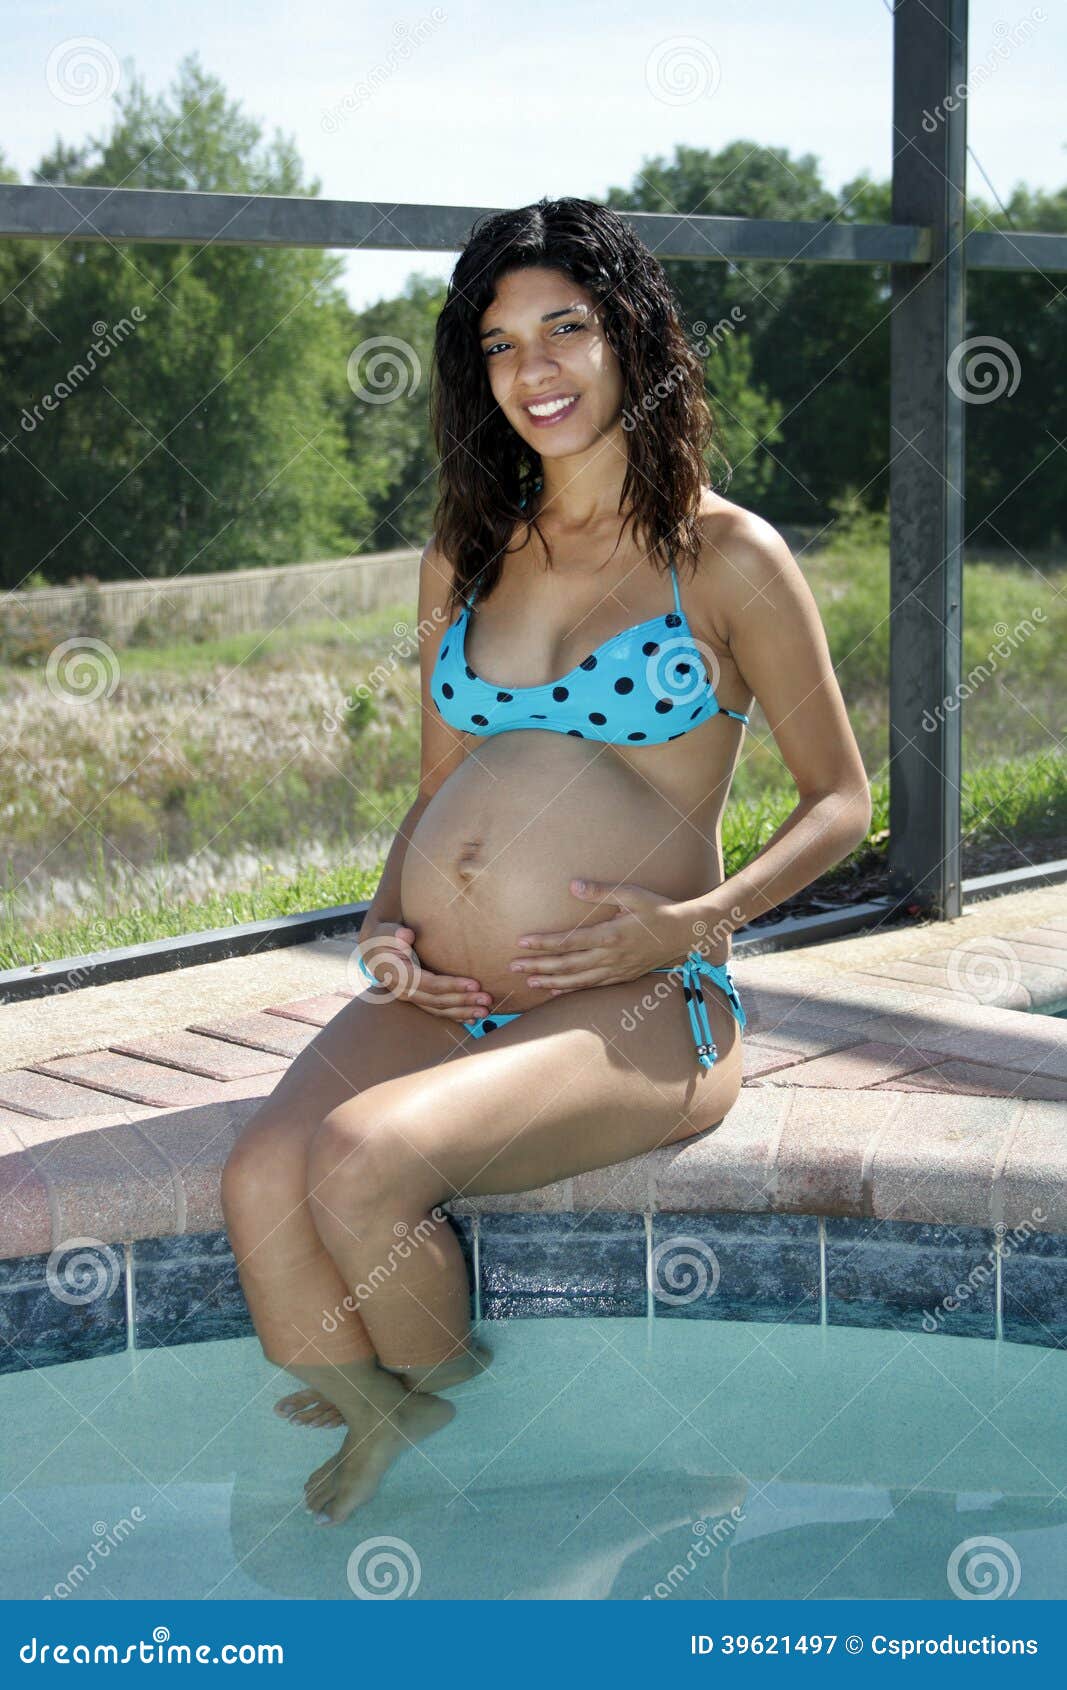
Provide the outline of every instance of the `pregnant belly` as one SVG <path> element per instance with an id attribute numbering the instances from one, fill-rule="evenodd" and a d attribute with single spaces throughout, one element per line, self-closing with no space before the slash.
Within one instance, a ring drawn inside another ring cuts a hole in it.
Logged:
<path id="1" fill-rule="evenodd" d="M 565 735 L 530 730 L 494 736 L 479 746 L 439 789 L 420 818 L 403 859 L 401 905 L 404 922 L 414 930 L 416 953 L 430 972 L 470 976 L 492 995 L 494 1011 L 523 1010 L 547 999 L 546 990 L 527 986 L 508 964 L 523 954 L 516 942 L 521 934 L 560 932 L 606 920 L 616 907 L 576 899 L 569 886 L 577 876 L 608 882 L 633 881 L 674 900 L 691 897 L 706 887 L 714 854 L 705 838 L 609 747 Z"/>

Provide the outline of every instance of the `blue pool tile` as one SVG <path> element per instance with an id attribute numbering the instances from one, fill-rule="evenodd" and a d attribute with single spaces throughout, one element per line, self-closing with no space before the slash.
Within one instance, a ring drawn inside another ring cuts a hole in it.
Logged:
<path id="1" fill-rule="evenodd" d="M 0 1262 L 0 1374 L 44 1367 L 121 1351 L 127 1346 L 125 1281 L 126 1259 L 123 1246 L 86 1239 L 51 1253 Z"/>
<path id="2" fill-rule="evenodd" d="M 447 1214 L 450 1224 L 458 1239 L 466 1270 L 468 1286 L 470 1290 L 470 1308 L 471 1320 L 475 1318 L 476 1305 L 474 1291 L 474 1233 L 475 1227 L 474 1218 L 470 1216 Z"/>
<path id="3" fill-rule="evenodd" d="M 1067 1236 L 1052 1234 L 1022 1234 L 1020 1228 L 1008 1228 L 1002 1242 L 1003 1336 L 1008 1341 L 1033 1344 L 1051 1348 L 1067 1348 Z"/>
<path id="4" fill-rule="evenodd" d="M 654 1317 L 748 1320 L 781 1323 L 818 1323 L 820 1275 L 818 1217 L 790 1214 L 664 1212 L 654 1216 L 649 1277 Z"/>
<path id="5" fill-rule="evenodd" d="M 458 1238 L 467 1269 L 468 1281 L 473 1287 L 474 1229 L 473 1217 L 449 1215 L 450 1223 Z"/>
<path id="6" fill-rule="evenodd" d="M 498 1319 L 520 1314 L 528 1316 L 573 1315 L 634 1316 L 646 1313 L 645 1261 L 646 1239 L 644 1218 L 636 1213 L 556 1213 L 482 1214 L 479 1227 L 483 1319 Z"/>
<path id="7" fill-rule="evenodd" d="M 135 1344 L 138 1348 L 170 1347 L 195 1342 L 250 1335 L 254 1330 L 239 1282 L 234 1256 L 225 1233 L 170 1236 L 136 1241 L 131 1247 Z"/>
<path id="8" fill-rule="evenodd" d="M 254 1329 L 240 1283 L 233 1251 L 224 1231 L 205 1234 L 173 1235 L 137 1241 L 132 1250 L 136 1348 L 152 1348 L 251 1335 Z M 448 1217 L 458 1237 L 471 1280 L 473 1224 L 469 1217 Z M 346 1311 L 342 1308 L 322 1311 L 321 1319 L 338 1321 Z"/>
<path id="9" fill-rule="evenodd" d="M 995 1281 L 994 1234 L 990 1228 L 861 1218 L 830 1217 L 825 1222 L 828 1321 L 833 1324 L 862 1325 L 976 1337 L 995 1337 Z"/>
<path id="10" fill-rule="evenodd" d="M 617 1317 L 622 1314 L 645 1314 L 644 1294 L 642 1289 L 642 1303 L 639 1310 L 635 1300 L 625 1308 L 621 1306 L 617 1291 L 602 1295 L 546 1294 L 529 1295 L 504 1291 L 486 1299 L 483 1292 L 483 1319 L 497 1320 L 543 1318 Z"/>
<path id="11" fill-rule="evenodd" d="M 172 1234 L 137 1240 L 135 1247 L 138 1265 L 143 1266 L 176 1266 L 182 1262 L 210 1258 L 232 1264 L 234 1260 L 233 1252 L 225 1231 L 185 1234 Z"/>

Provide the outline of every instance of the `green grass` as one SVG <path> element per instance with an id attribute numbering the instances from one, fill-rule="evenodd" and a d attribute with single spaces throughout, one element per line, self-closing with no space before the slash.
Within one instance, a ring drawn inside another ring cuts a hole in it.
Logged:
<path id="1" fill-rule="evenodd" d="M 257 887 L 169 905 L 162 897 L 153 905 L 136 906 L 115 915 L 100 914 L 43 928 L 27 941 L 0 944 L 0 967 L 8 968 L 87 955 L 91 953 L 286 916 L 371 899 L 380 874 L 379 868 L 357 871 L 341 867 L 329 872 L 306 870 L 287 880 L 266 875 Z"/>
<path id="2" fill-rule="evenodd" d="M 339 655 L 352 664 L 369 663 L 394 639 L 397 623 L 414 626 L 413 606 L 399 602 L 343 623 L 333 616 L 263 632 L 247 632 L 190 643 L 184 642 L 122 647 L 122 670 L 130 676 L 188 674 L 252 664 L 276 667 L 298 655 L 314 653 Z"/>

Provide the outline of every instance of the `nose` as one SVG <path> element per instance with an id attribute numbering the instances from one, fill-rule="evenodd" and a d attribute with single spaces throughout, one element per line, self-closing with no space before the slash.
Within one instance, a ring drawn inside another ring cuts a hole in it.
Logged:
<path id="1" fill-rule="evenodd" d="M 558 378 L 559 363 L 536 344 L 525 352 L 520 352 L 516 364 L 516 383 L 525 403 L 535 400 L 539 391 L 549 391 L 553 382 Z"/>

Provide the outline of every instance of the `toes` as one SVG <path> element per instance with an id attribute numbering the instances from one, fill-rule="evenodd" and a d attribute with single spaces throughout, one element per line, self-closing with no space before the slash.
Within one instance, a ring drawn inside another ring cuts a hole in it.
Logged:
<path id="1" fill-rule="evenodd" d="M 305 1484 L 305 1491 L 309 1491 L 316 1487 L 320 1486 L 332 1478 L 336 1469 L 337 1458 L 335 1457 L 325 1463 L 311 1473 Z"/>
<path id="2" fill-rule="evenodd" d="M 309 1426 L 339 1427 L 344 1424 L 343 1418 L 334 1405 L 312 1390 L 307 1390 L 291 1394 L 281 1399 L 274 1405 L 274 1412 L 291 1423 Z"/>
<path id="3" fill-rule="evenodd" d="M 326 1484 L 320 1484 L 305 1493 L 305 1506 L 310 1513 L 315 1514 L 323 1509 L 330 1500 L 333 1494 L 332 1486 Z"/>
<path id="4" fill-rule="evenodd" d="M 295 1418 L 309 1409 L 321 1405 L 322 1399 L 314 1392 L 309 1389 L 295 1393 L 289 1394 L 276 1402 L 274 1409 L 281 1417 L 289 1419 Z"/>
<path id="5" fill-rule="evenodd" d="M 339 1487 L 330 1498 L 323 1503 L 321 1510 L 333 1524 L 340 1524 L 346 1520 L 360 1502 L 366 1500 L 368 1494 L 362 1486 L 350 1486 L 345 1488 Z"/>
<path id="6" fill-rule="evenodd" d="M 305 1496 L 309 1501 L 319 1493 L 328 1487 L 332 1480 L 335 1465 L 331 1462 L 313 1471 L 305 1483 L 304 1490 Z"/>
<path id="7" fill-rule="evenodd" d="M 295 1396 L 289 1396 L 278 1400 L 274 1405 L 274 1412 L 283 1418 L 289 1419 L 296 1412 L 300 1399 Z"/>
<path id="8" fill-rule="evenodd" d="M 325 1508 L 335 1491 L 340 1462 L 339 1453 L 311 1473 L 304 1486 L 305 1504 L 309 1511 L 314 1514 Z"/>

